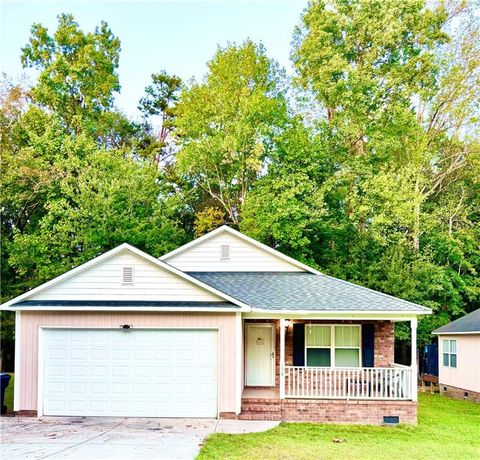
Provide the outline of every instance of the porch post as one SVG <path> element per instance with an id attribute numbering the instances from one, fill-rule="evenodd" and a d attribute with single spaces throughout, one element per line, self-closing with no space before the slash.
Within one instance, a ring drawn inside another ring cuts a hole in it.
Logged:
<path id="1" fill-rule="evenodd" d="M 285 399 L 285 319 L 280 319 L 280 399 Z"/>
<path id="2" fill-rule="evenodd" d="M 418 393 L 417 386 L 418 378 L 417 371 L 418 373 L 417 364 L 417 317 L 411 319 L 411 359 L 412 379 L 411 383 L 412 393 L 412 400 L 417 402 L 418 397 Z"/>
<path id="3" fill-rule="evenodd" d="M 14 374 L 15 378 L 14 383 L 14 406 L 13 408 L 14 412 L 20 411 L 20 392 L 21 390 L 20 385 L 24 383 L 21 379 L 21 342 L 22 338 L 21 333 L 21 311 L 18 309 L 15 313 L 15 344 L 14 367 Z"/>
<path id="4" fill-rule="evenodd" d="M 243 378 L 242 365 L 244 360 L 243 345 L 243 328 L 242 313 L 236 311 L 235 324 L 235 330 L 236 328 L 235 336 L 236 340 L 235 341 L 235 411 L 236 415 L 240 414 L 241 410 L 241 406 L 243 387 Z"/>

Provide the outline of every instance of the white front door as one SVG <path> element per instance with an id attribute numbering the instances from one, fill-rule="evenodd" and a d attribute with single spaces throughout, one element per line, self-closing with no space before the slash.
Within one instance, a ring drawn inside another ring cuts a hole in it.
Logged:
<path id="1" fill-rule="evenodd" d="M 275 386 L 275 324 L 264 324 L 246 323 L 246 386 Z"/>
<path id="2" fill-rule="evenodd" d="M 169 329 L 132 329 L 127 331 L 95 329 L 43 329 L 44 358 L 42 386 L 43 414 L 55 416 L 114 416 L 147 417 L 217 417 L 218 366 L 217 330 Z"/>

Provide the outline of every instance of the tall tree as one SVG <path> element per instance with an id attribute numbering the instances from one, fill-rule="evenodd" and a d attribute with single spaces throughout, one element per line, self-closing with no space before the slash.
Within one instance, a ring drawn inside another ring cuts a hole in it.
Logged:
<path id="1" fill-rule="evenodd" d="M 293 59 L 298 72 L 297 82 L 316 98 L 318 117 L 307 135 L 297 128 L 284 137 L 268 166 L 268 173 L 258 181 L 247 199 L 242 229 L 318 266 L 327 273 L 433 307 L 437 314 L 420 324 L 420 339 L 428 342 L 431 329 L 464 311 L 478 308 L 480 296 L 478 244 L 478 116 L 479 86 L 478 23 L 464 17 L 468 9 L 455 9 L 456 24 L 470 24 L 459 36 L 453 35 L 449 20 L 453 13 L 442 5 L 428 8 L 423 1 L 387 2 L 355 0 L 347 1 L 312 1 L 302 18 L 302 23 L 295 35 Z"/>
<path id="2" fill-rule="evenodd" d="M 145 88 L 145 96 L 140 99 L 139 108 L 145 117 L 161 117 L 160 128 L 158 135 L 158 141 L 154 148 L 154 159 L 159 167 L 162 161 L 167 164 L 171 162 L 173 154 L 173 148 L 168 148 L 167 141 L 174 127 L 175 111 L 176 106 L 179 100 L 179 96 L 182 85 L 182 79 L 175 75 L 168 75 L 163 69 L 160 73 L 150 75 L 153 83 Z"/>
<path id="3" fill-rule="evenodd" d="M 121 89 L 117 70 L 119 64 L 120 40 L 114 36 L 107 24 L 103 22 L 91 33 L 86 33 L 81 30 L 71 14 L 60 14 L 57 29 L 53 35 L 49 35 L 48 30 L 40 24 L 33 24 L 29 41 L 22 51 L 22 62 L 24 67 L 32 67 L 40 71 L 38 81 L 31 91 L 33 99 L 39 104 L 58 114 L 68 127 L 76 132 L 86 129 L 94 134 L 102 131 L 102 116 L 113 107 L 113 95 Z"/>
<path id="4" fill-rule="evenodd" d="M 284 124 L 286 113 L 286 104 L 279 87 L 280 74 L 276 64 L 267 57 L 263 47 L 247 41 L 240 45 L 230 45 L 219 49 L 214 57 L 208 64 L 208 72 L 202 83 L 194 83 L 182 92 L 176 111 L 175 131 L 179 149 L 176 157 L 178 173 L 202 190 L 206 197 L 205 206 L 196 216 L 202 228 L 214 227 L 224 221 L 238 226 L 244 202 L 253 182 L 260 176 L 264 162 L 272 148 L 274 135 Z M 200 222 L 205 219 L 210 223 L 206 226 Z"/>

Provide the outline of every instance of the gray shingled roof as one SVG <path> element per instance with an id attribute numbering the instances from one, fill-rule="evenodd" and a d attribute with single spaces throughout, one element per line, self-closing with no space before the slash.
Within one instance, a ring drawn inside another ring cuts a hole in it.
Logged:
<path id="1" fill-rule="evenodd" d="M 166 308 L 190 309 L 194 308 L 233 309 L 240 309 L 239 306 L 229 302 L 214 302 L 192 301 L 155 301 L 107 300 L 27 300 L 15 303 L 11 307 L 26 307 L 30 306 L 35 307 L 42 306 L 55 307 L 53 306 L 70 307 L 133 307 L 137 308 L 144 307 L 154 307 L 159 309 Z"/>
<path id="2" fill-rule="evenodd" d="M 305 272 L 189 272 L 188 274 L 226 294 L 255 308 L 270 310 L 352 311 L 379 312 L 407 312 L 426 313 L 430 311 L 428 308 L 332 277 Z"/>
<path id="3" fill-rule="evenodd" d="M 480 309 L 478 309 L 473 312 L 441 327 L 433 331 L 433 334 L 445 334 L 466 333 L 471 332 L 469 333 L 478 332 L 480 335 Z"/>

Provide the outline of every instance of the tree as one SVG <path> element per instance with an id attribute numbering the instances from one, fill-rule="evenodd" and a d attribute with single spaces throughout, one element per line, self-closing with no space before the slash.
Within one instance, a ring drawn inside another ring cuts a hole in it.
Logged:
<path id="1" fill-rule="evenodd" d="M 238 225 L 245 200 L 252 185 L 260 175 L 265 161 L 273 147 L 273 137 L 285 121 L 286 107 L 284 98 L 279 89 L 280 74 L 276 66 L 266 55 L 263 47 L 247 41 L 241 45 L 229 45 L 225 48 L 220 48 L 208 65 L 208 72 L 202 83 L 195 83 L 182 91 L 176 111 L 175 132 L 179 150 L 176 156 L 176 167 L 179 174 L 186 180 L 203 191 L 207 198 L 206 205 L 197 215 L 198 220 L 204 215 L 222 217 L 215 225 L 225 222 Z M 212 213 L 211 208 L 221 211 L 221 213 Z"/>
<path id="2" fill-rule="evenodd" d="M 49 35 L 47 29 L 40 24 L 32 25 L 30 41 L 22 50 L 22 63 L 24 67 L 32 67 L 41 71 L 36 85 L 31 89 L 32 100 L 58 114 L 66 125 L 76 132 L 86 130 L 94 135 L 102 132 L 101 117 L 113 107 L 113 94 L 121 89 L 117 72 L 119 62 L 120 40 L 114 36 L 106 23 L 102 22 L 93 33 L 84 33 L 70 14 L 60 14 L 58 18 L 58 26 L 53 36 Z"/>
<path id="3" fill-rule="evenodd" d="M 171 150 L 167 152 L 167 140 L 174 127 L 175 109 L 179 99 L 179 95 L 182 85 L 182 81 L 179 76 L 174 75 L 170 76 L 163 70 L 159 73 L 150 75 L 153 83 L 145 88 L 146 95 L 140 100 L 139 107 L 145 117 L 161 116 L 160 130 L 158 137 L 158 144 L 155 150 L 154 158 L 158 166 L 162 162 L 169 162 L 173 153 Z"/>
<path id="4" fill-rule="evenodd" d="M 319 224 L 324 217 L 325 207 L 323 192 L 318 185 L 324 182 L 330 172 L 327 166 L 328 152 L 318 138 L 313 129 L 306 127 L 299 116 L 290 121 L 281 134 L 275 139 L 276 149 L 271 153 L 267 174 L 257 180 L 246 200 L 240 227 L 242 231 L 298 259 L 315 265 L 315 242 L 318 237 Z"/>
<path id="5" fill-rule="evenodd" d="M 297 127 L 278 140 L 276 154 L 270 156 L 267 174 L 256 182 L 246 201 L 242 229 L 298 258 L 317 266 L 326 273 L 432 307 L 437 314 L 420 322 L 420 341 L 429 341 L 430 331 L 450 319 L 479 306 L 478 209 L 478 99 L 478 27 L 473 20 L 459 22 L 468 25 L 462 34 L 449 42 L 451 11 L 442 6 L 426 9 L 424 2 L 332 1 L 313 1 L 302 17 L 302 24 L 295 34 L 293 60 L 298 72 L 297 83 L 314 96 L 320 110 L 312 111 L 319 116 L 308 128 Z M 400 329 L 398 337 L 406 338 Z M 463 12 L 457 9 L 456 18 Z"/>
<path id="6" fill-rule="evenodd" d="M 92 258 L 124 242 L 128 242 L 157 257 L 183 243 L 185 237 L 176 219 L 176 208 L 173 200 L 169 200 L 169 192 L 156 179 L 156 173 L 153 167 L 108 151 L 95 150 L 82 161 L 75 155 L 68 156 L 61 166 L 63 173 L 58 185 L 60 191 L 45 204 L 45 213 L 34 228 L 27 232 L 20 232 L 15 229 L 9 252 L 8 262 L 23 280 L 28 279 L 31 286 L 35 286 Z"/>

